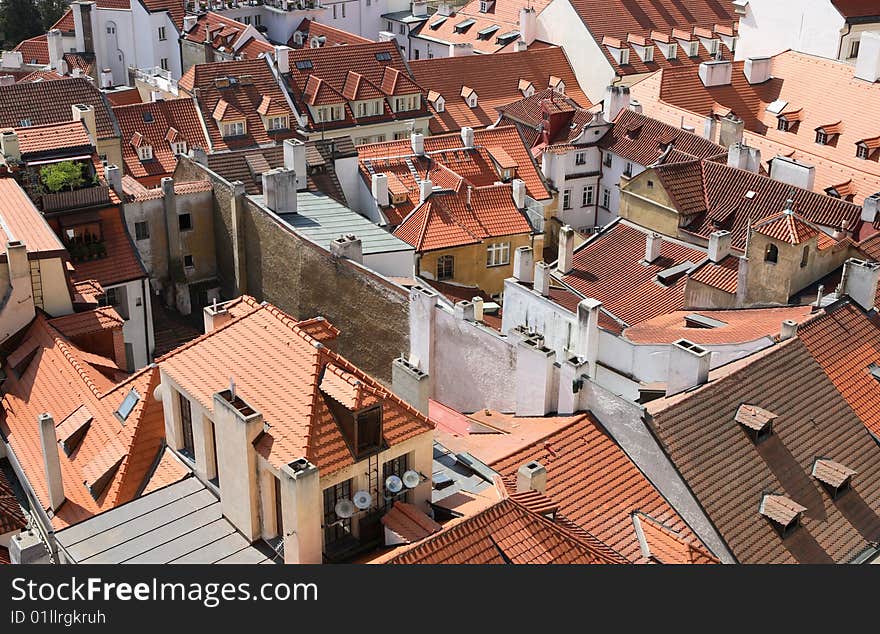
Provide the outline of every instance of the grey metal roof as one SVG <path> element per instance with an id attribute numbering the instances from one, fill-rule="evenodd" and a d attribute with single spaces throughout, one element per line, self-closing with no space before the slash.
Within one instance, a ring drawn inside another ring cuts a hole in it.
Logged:
<path id="1" fill-rule="evenodd" d="M 105 564 L 140 563 L 274 563 L 269 548 L 260 548 L 247 541 L 222 514 L 219 499 L 194 476 L 144 496 L 56 533 L 56 539 L 68 556 L 76 563 L 101 563 Z"/>
<path id="2" fill-rule="evenodd" d="M 297 193 L 297 213 L 278 214 L 282 219 L 295 229 L 328 250 L 332 241 L 344 234 L 353 234 L 360 238 L 364 255 L 404 251 L 414 251 L 413 247 L 355 212 L 327 196 L 316 192 L 307 191 Z M 264 204 L 263 196 L 253 196 L 260 204 Z"/>
<path id="3" fill-rule="evenodd" d="M 468 455 L 457 455 L 435 440 L 433 447 L 433 454 L 432 479 L 433 483 L 432 496 L 432 503 L 437 503 L 444 499 L 460 492 L 471 493 L 478 493 L 492 487 L 492 483 L 480 475 L 479 469 L 474 469 L 475 465 L 469 464 Z"/>
<path id="4" fill-rule="evenodd" d="M 422 16 L 416 16 L 412 15 L 411 11 L 399 11 L 395 12 L 391 12 L 382 14 L 382 18 L 388 19 L 404 23 L 417 23 L 426 21 L 430 16 L 426 15 Z"/>

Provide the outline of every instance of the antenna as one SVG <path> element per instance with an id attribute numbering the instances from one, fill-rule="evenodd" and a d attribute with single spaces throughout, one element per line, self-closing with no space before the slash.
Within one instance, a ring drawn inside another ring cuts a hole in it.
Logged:
<path id="1" fill-rule="evenodd" d="M 392 475 L 387 477 L 385 481 L 385 489 L 393 494 L 397 494 L 403 490 L 404 484 L 400 477 L 396 475 Z"/>
<path id="2" fill-rule="evenodd" d="M 344 519 L 351 518 L 354 514 L 356 509 L 352 501 L 346 498 L 338 500 L 334 508 L 335 513 L 339 518 Z"/>
<path id="3" fill-rule="evenodd" d="M 415 488 L 420 484 L 421 480 L 421 476 L 417 471 L 413 470 L 406 470 L 402 476 L 402 481 L 405 486 L 409 489 Z"/>
<path id="4" fill-rule="evenodd" d="M 353 497 L 354 506 L 361 510 L 367 510 L 371 505 L 372 501 L 372 497 L 369 492 L 364 490 L 360 490 L 355 493 Z"/>

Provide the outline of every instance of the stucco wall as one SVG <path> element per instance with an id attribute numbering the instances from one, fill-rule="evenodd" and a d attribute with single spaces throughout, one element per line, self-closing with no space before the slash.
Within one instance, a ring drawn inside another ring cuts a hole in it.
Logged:
<path id="1" fill-rule="evenodd" d="M 829 0 L 802 0 L 798 2 L 779 2 L 775 0 L 749 0 L 745 16 L 740 16 L 737 47 L 734 58 L 738 60 L 753 56 L 774 55 L 790 48 L 822 57 L 837 59 L 842 33 L 846 32 L 845 20 Z"/>
<path id="2" fill-rule="evenodd" d="M 622 217 L 642 226 L 667 236 L 677 237 L 679 227 L 679 215 L 675 210 L 675 206 L 671 198 L 663 188 L 654 171 L 649 169 L 630 180 L 626 187 L 621 190 L 621 196 L 619 214 Z"/>

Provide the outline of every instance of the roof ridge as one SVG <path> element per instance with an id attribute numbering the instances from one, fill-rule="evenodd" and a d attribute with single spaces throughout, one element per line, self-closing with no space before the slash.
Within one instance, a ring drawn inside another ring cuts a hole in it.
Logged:
<path id="1" fill-rule="evenodd" d="M 88 365 L 87 363 L 78 359 L 71 349 L 72 346 L 55 327 L 50 324 L 47 318 L 40 314 L 37 318 L 39 323 L 46 328 L 46 332 L 58 346 L 65 358 L 70 364 L 93 394 L 99 399 L 104 395 L 85 370 L 83 365 Z"/>
<path id="2" fill-rule="evenodd" d="M 504 455 L 500 456 L 492 462 L 489 466 L 500 463 L 529 448 L 534 447 L 545 441 L 550 437 L 565 431 L 581 422 L 586 418 L 590 418 L 590 413 L 585 411 L 580 413 L 571 421 L 559 427 L 549 431 L 528 444 L 517 448 Z"/>

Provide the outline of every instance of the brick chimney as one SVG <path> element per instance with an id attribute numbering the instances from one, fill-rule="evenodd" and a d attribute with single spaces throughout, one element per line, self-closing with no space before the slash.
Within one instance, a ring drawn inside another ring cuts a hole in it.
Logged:
<path id="1" fill-rule="evenodd" d="M 543 139 L 545 144 L 550 144 L 562 130 L 567 130 L 575 112 L 559 112 L 553 105 L 553 97 L 541 101 L 543 124 Z"/>

